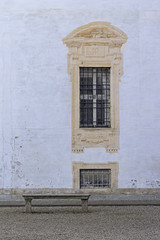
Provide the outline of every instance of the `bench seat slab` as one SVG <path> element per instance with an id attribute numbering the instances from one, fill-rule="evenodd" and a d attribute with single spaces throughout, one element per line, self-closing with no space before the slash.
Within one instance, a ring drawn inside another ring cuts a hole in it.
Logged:
<path id="1" fill-rule="evenodd" d="M 32 199 L 81 199 L 82 209 L 83 212 L 87 212 L 88 210 L 88 200 L 90 196 L 89 194 L 23 194 L 23 196 L 25 200 L 25 205 L 26 213 L 31 213 L 32 211 L 32 207 L 31 203 Z"/>

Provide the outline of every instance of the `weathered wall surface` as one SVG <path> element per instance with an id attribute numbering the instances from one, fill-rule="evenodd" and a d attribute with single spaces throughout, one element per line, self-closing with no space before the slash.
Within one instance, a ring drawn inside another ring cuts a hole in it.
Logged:
<path id="1" fill-rule="evenodd" d="M 160 114 L 159 108 L 160 104 L 160 87 L 159 74 L 160 60 L 159 56 L 160 42 L 160 4 L 158 0 L 148 1 L 130 1 L 124 0 L 118 1 L 84 1 L 64 1 L 22 1 L 18 0 L 12 1 L 0 1 L 0 117 L 0 188 L 72 188 L 72 161 L 82 161 L 88 163 L 104 163 L 110 161 L 119 161 L 119 188 L 155 188 L 160 187 Z M 120 150 L 118 154 L 107 154 L 104 149 L 86 149 L 84 154 L 71 154 L 71 85 L 67 71 L 67 48 L 62 42 L 62 38 L 76 28 L 93 21 L 106 21 L 119 28 L 127 34 L 128 38 L 127 44 L 123 47 L 124 61 L 124 73 L 120 87 L 120 124 L 121 128 L 120 137 Z"/>

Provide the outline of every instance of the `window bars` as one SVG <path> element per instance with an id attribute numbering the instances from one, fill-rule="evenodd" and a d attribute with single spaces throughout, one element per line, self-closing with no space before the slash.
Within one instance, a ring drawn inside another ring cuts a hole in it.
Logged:
<path id="1" fill-rule="evenodd" d="M 83 128 L 109 128 L 111 127 L 110 118 L 110 68 L 108 67 L 80 67 L 80 127 Z"/>
<path id="2" fill-rule="evenodd" d="M 111 186 L 111 169 L 81 169 L 80 172 L 80 188 L 110 188 Z"/>

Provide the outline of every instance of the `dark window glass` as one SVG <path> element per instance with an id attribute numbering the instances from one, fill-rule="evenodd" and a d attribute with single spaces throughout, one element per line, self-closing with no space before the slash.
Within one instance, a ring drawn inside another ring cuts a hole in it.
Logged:
<path id="1" fill-rule="evenodd" d="M 101 67 L 103 68 L 95 67 L 94 68 L 88 67 L 80 67 L 80 126 L 81 128 L 90 127 L 92 128 L 101 127 L 111 128 L 110 121 L 110 68 L 108 67 Z"/>

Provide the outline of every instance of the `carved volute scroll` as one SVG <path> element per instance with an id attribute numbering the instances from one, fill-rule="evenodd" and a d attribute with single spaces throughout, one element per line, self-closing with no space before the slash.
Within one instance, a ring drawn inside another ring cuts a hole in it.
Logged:
<path id="1" fill-rule="evenodd" d="M 122 44 L 126 43 L 127 37 L 125 33 L 119 29 L 113 26 L 107 22 L 93 22 L 76 29 L 63 39 L 63 43 L 69 48 L 68 59 L 68 74 L 70 75 L 70 79 L 72 83 L 72 153 L 82 153 L 85 148 L 89 148 L 102 147 L 106 148 L 106 152 L 113 153 L 118 152 L 119 146 L 120 123 L 119 118 L 119 86 L 120 78 L 123 74 L 123 56 L 121 52 L 121 48 Z M 110 112 L 111 116 L 111 128 L 79 128 L 79 120 L 80 116 L 79 111 L 79 67 L 110 67 L 111 71 L 110 76 L 110 82 L 111 108 Z"/>

